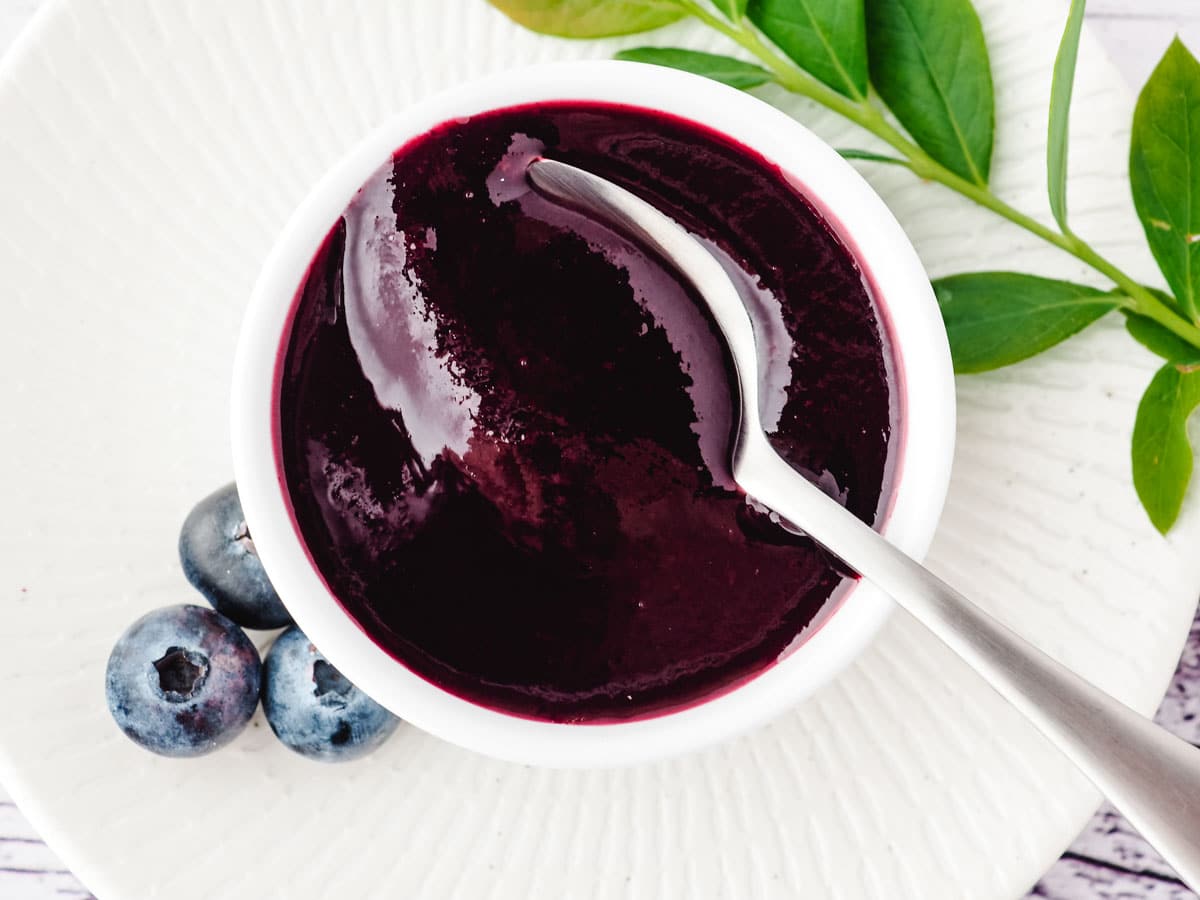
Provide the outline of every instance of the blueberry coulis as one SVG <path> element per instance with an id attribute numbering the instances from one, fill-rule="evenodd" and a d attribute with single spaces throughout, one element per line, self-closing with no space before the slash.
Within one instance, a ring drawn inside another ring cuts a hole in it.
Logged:
<path id="1" fill-rule="evenodd" d="M 523 166 L 539 153 L 589 169 L 649 199 L 707 244 L 734 278 L 752 313 L 760 349 L 763 417 L 772 441 L 791 463 L 869 523 L 884 513 L 893 469 L 896 401 L 886 334 L 855 259 L 788 176 L 745 146 L 695 123 L 632 107 L 559 102 L 504 109 L 444 124 L 400 149 L 360 191 L 322 245 L 299 292 L 278 368 L 277 438 L 282 472 L 299 532 L 326 583 L 365 632 L 392 656 L 432 682 L 477 703 L 521 715 L 569 723 L 626 719 L 680 707 L 740 683 L 770 665 L 810 626 L 844 580 L 819 547 L 790 533 L 735 489 L 727 461 L 732 424 L 728 359 L 700 303 L 664 264 L 613 232 L 530 191 Z"/>

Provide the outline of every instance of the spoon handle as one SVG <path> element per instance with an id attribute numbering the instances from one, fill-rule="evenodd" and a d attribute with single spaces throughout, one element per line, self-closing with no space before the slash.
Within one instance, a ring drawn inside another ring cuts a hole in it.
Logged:
<path id="1" fill-rule="evenodd" d="M 1081 769 L 1193 888 L 1200 888 L 1200 750 L 1153 724 L 1033 646 L 899 550 L 793 470 L 760 435 L 743 436 L 741 482 L 748 493 L 759 498 L 826 547 L 837 547 L 836 556 L 890 595 L 992 685 Z"/>

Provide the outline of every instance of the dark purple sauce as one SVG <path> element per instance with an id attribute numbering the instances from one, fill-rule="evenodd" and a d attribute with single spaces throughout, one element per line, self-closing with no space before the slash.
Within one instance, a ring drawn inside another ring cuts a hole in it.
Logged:
<path id="1" fill-rule="evenodd" d="M 445 124 L 405 146 L 361 191 L 323 244 L 301 290 L 279 372 L 279 442 L 283 471 L 300 534 L 326 583 L 368 635 L 405 666 L 458 695 L 492 708 L 559 722 L 624 719 L 681 706 L 729 688 L 771 665 L 810 624 L 844 579 L 821 551 L 748 504 L 728 476 L 731 398 L 725 353 L 697 299 L 658 261 L 603 227 L 528 191 L 524 162 L 539 153 L 589 169 L 639 193 L 711 245 L 738 283 L 752 312 L 762 357 L 763 419 L 784 456 L 867 522 L 882 514 L 892 470 L 893 392 L 886 339 L 855 260 L 787 177 L 756 153 L 695 123 L 636 108 L 574 102 L 522 106 Z"/>

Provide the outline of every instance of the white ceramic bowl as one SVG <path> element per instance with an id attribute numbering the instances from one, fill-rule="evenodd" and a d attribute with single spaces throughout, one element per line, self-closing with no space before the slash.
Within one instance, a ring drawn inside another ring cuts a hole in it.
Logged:
<path id="1" fill-rule="evenodd" d="M 347 677 L 407 721 L 444 739 L 485 754 L 522 763 L 574 767 L 630 764 L 693 750 L 733 736 L 773 718 L 829 680 L 862 650 L 891 611 L 892 602 L 871 585 L 859 583 L 842 595 L 839 606 L 787 656 L 737 688 L 676 712 L 615 724 L 557 724 L 504 714 L 461 698 L 418 676 L 378 647 L 343 610 L 312 565 L 291 520 L 284 482 L 277 470 L 273 431 L 275 368 L 295 295 L 317 248 L 359 188 L 402 144 L 443 122 L 489 110 L 543 100 L 582 100 L 620 103 L 668 112 L 729 134 L 777 164 L 795 180 L 851 248 L 880 301 L 893 348 L 901 403 L 898 462 L 891 509 L 884 528 L 887 538 L 914 557 L 923 557 L 933 536 L 948 485 L 954 437 L 954 396 L 951 364 L 945 333 L 929 281 L 911 244 L 887 207 L 855 170 L 831 148 L 791 118 L 751 96 L 705 79 L 660 67 L 609 61 L 534 66 L 459 87 L 408 108 L 368 136 L 316 186 L 288 223 L 262 268 L 244 321 L 233 378 L 232 425 L 235 472 L 245 513 L 264 565 L 297 623 Z"/>

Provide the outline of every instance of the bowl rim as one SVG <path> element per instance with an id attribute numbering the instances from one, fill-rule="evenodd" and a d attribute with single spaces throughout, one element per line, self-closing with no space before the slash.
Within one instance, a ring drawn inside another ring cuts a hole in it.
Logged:
<path id="1" fill-rule="evenodd" d="M 452 88 L 405 108 L 364 137 L 320 180 L 290 218 L 264 262 L 244 316 L 234 364 L 231 415 L 234 471 L 244 511 L 265 569 L 300 627 L 350 680 L 408 722 L 454 744 L 512 762 L 559 767 L 603 767 L 650 761 L 706 747 L 765 723 L 816 690 L 853 661 L 883 625 L 895 604 L 872 584 L 856 583 L 845 589 L 835 609 L 780 660 L 740 684 L 678 710 L 626 722 L 564 724 L 526 718 L 481 706 L 447 691 L 415 673 L 381 649 L 342 608 L 317 571 L 293 527 L 286 485 L 277 469 L 273 423 L 276 364 L 297 291 L 320 244 L 361 186 L 403 144 L 444 122 L 490 110 L 543 101 L 594 101 L 663 111 L 728 135 L 780 166 L 847 244 L 872 285 L 892 347 L 901 408 L 900 441 L 888 515 L 881 529 L 893 544 L 920 560 L 933 538 L 949 484 L 955 429 L 953 373 L 946 333 L 928 277 L 909 239 L 884 202 L 844 158 L 799 122 L 755 97 L 701 77 L 642 63 L 606 60 L 546 64 L 511 70 Z"/>

